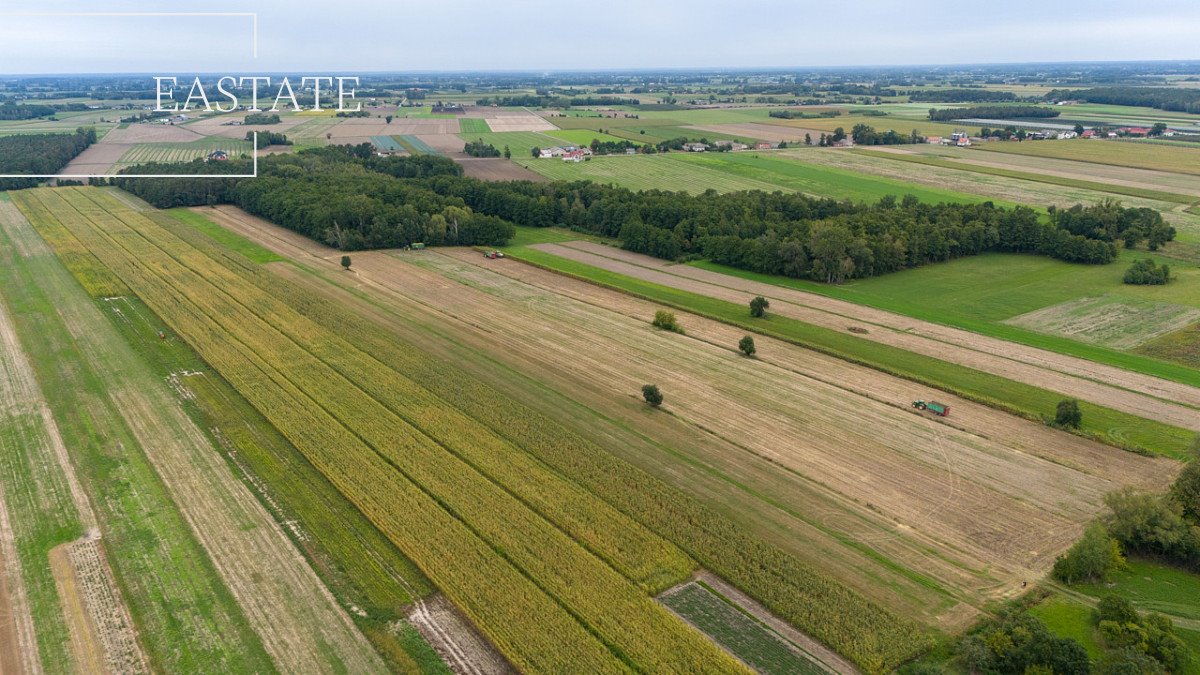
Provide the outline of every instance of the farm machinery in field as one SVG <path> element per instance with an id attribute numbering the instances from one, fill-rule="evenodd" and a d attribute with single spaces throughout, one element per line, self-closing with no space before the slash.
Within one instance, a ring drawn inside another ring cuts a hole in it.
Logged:
<path id="1" fill-rule="evenodd" d="M 948 416 L 950 409 L 949 405 L 942 404 L 935 401 L 916 400 L 912 402 L 912 407 L 921 411 L 927 411 L 943 417 Z"/>
<path id="2" fill-rule="evenodd" d="M 484 253 L 484 257 L 490 259 L 499 259 L 505 257 L 503 252 L 496 250 L 492 250 Z"/>

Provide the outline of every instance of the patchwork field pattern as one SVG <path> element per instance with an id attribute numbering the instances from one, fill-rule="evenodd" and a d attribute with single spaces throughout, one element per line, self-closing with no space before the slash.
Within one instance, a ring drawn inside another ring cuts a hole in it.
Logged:
<path id="1" fill-rule="evenodd" d="M 652 601 L 645 591 L 667 586 L 691 569 L 691 562 L 677 550 L 573 484 L 547 473 L 527 456 L 467 418 L 456 419 L 452 410 L 394 371 L 380 370 L 376 361 L 232 271 L 100 192 L 70 189 L 61 203 L 56 195 L 38 194 L 61 209 L 74 208 L 72 231 L 110 267 L 128 271 L 126 283 L 178 331 L 365 513 L 519 666 L 536 669 L 585 665 L 599 672 L 622 670 L 616 651 L 648 667 L 676 667 L 695 672 L 737 670 L 735 663 L 699 634 Z M 135 257 L 145 265 L 134 270 L 127 263 Z"/>

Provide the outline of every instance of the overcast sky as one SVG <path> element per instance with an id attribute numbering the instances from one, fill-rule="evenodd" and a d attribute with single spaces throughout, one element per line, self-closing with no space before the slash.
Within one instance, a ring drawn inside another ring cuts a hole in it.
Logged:
<path id="1" fill-rule="evenodd" d="M 969 0 L 863 0 L 839 3 L 804 0 L 588 0 L 215 0 L 187 3 L 170 0 L 0 0 L 0 73 L 135 72 L 178 74 L 209 72 L 347 72 L 455 70 L 558 70 L 678 67 L 785 67 L 846 65 L 1200 59 L 1200 0 L 1152 0 L 1145 2 L 1086 0 L 977 2 Z M 185 11 L 258 13 L 258 59 L 253 57 L 251 17 L 142 17 L 20 16 L 15 12 L 128 12 Z"/>

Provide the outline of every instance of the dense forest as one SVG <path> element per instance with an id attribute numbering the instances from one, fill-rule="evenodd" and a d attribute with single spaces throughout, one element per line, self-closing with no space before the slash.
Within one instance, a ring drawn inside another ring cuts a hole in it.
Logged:
<path id="1" fill-rule="evenodd" d="M 1042 106 L 1017 105 L 1019 106 L 979 106 L 964 108 L 936 109 L 929 109 L 928 118 L 935 121 L 947 121 L 959 119 L 980 119 L 1049 118 L 1058 117 L 1061 113 L 1053 108 Z"/>
<path id="2" fill-rule="evenodd" d="M 261 161 L 258 179 L 115 179 L 118 185 L 160 207 L 230 203 L 314 239 L 347 251 L 367 249 L 403 247 L 419 241 L 431 245 L 499 245 L 514 235 L 512 224 L 467 207 L 463 200 L 431 190 L 426 181 L 435 176 L 461 181 L 461 168 L 451 160 L 435 156 L 375 157 L 369 143 L 352 149 L 339 146 L 306 151 L 296 155 L 276 155 Z M 179 166 L 147 165 L 135 170 L 183 173 L 242 173 L 249 170 L 245 160 L 232 160 L 218 164 L 196 161 Z"/>
<path id="3" fill-rule="evenodd" d="M 313 238 L 345 250 L 403 246 L 420 240 L 428 244 L 500 244 L 514 234 L 510 223 L 538 227 L 557 225 L 620 239 L 625 248 L 667 259 L 703 257 L 744 269 L 835 283 L 990 251 L 1033 253 L 1081 263 L 1107 263 L 1118 257 L 1117 241 L 1131 247 L 1148 240 L 1160 245 L 1175 235 L 1153 209 L 1128 209 L 1113 201 L 1089 207 L 1050 209 L 1048 218 L 1027 207 L 1007 209 L 990 204 L 926 204 L 911 196 L 884 198 L 874 205 L 815 198 L 799 194 L 753 192 L 688 194 L 682 192 L 636 191 L 588 182 L 485 182 L 463 176 L 461 168 L 449 159 L 431 156 L 377 158 L 366 144 L 355 147 L 330 147 L 261 159 L 259 179 L 189 179 L 159 180 L 117 179 L 117 184 L 161 207 L 229 202 Z M 212 170 L 212 163 L 195 162 L 181 167 L 196 174 Z M 220 170 L 245 171 L 238 161 L 229 161 Z M 135 167 L 137 172 L 164 167 Z"/>
<path id="4" fill-rule="evenodd" d="M 0 137 L 0 174 L 23 174 L 45 175 L 57 173 L 78 155 L 97 140 L 95 129 L 89 128 L 78 128 L 74 134 L 55 134 L 15 135 Z M 0 179 L 0 189 L 19 189 L 37 186 L 41 179 L 32 178 L 28 179 Z"/>
<path id="5" fill-rule="evenodd" d="M 28 104 L 18 105 L 10 102 L 0 105 L 0 120 L 6 121 L 19 120 L 25 120 L 48 116 L 54 114 L 58 111 L 54 106 L 39 104 Z"/>
<path id="6" fill-rule="evenodd" d="M 1200 114 L 1200 90 L 1183 88 L 1113 86 L 1079 90 L 1053 90 L 1046 94 L 1046 100 L 1082 100 L 1092 103 L 1149 107 L 1169 111 L 1177 111 Z"/>

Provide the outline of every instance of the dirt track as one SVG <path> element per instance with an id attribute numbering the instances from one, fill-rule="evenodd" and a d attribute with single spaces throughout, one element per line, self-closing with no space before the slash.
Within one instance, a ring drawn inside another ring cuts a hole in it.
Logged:
<path id="1" fill-rule="evenodd" d="M 723 324 L 682 313 L 687 337 L 655 331 L 648 324 L 656 305 L 511 261 L 489 261 L 471 250 L 406 254 L 355 253 L 354 275 L 343 278 L 384 303 L 420 307 L 445 329 L 538 380 L 562 384 L 567 395 L 611 405 L 614 417 L 624 408 L 643 411 L 635 396 L 642 382 L 659 382 L 667 393 L 666 417 L 655 414 L 644 428 L 670 423 L 703 440 L 677 448 L 694 460 L 735 475 L 761 493 L 811 517 L 841 537 L 873 549 L 934 580 L 971 605 L 1018 592 L 1019 581 L 1040 575 L 1100 509 L 1102 494 L 1125 483 L 1160 488 L 1174 473 L 1175 463 L 1125 453 L 952 397 L 953 417 L 940 421 L 916 414 L 907 404 L 917 393 L 910 382 L 764 337 L 758 339 L 761 359 L 744 359 L 733 350 L 742 332 Z M 201 212 L 278 252 L 323 270 L 337 270 L 337 252 L 226 207 Z M 818 532 L 805 542 L 810 547 L 829 546 L 835 557 L 857 555 Z M 938 623 L 962 625 L 973 613 L 956 609 L 935 619 Z"/>
<path id="2" fill-rule="evenodd" d="M 1055 391 L 1150 419 L 1200 432 L 1200 389 L 1069 356 L 1034 348 L 814 294 L 752 281 L 684 265 L 674 265 L 652 258 L 585 241 L 566 244 L 542 244 L 534 248 L 621 274 L 745 305 L 757 294 L 769 298 L 774 313 L 844 332 L 848 325 L 867 325 L 870 332 L 862 337 Z"/>

